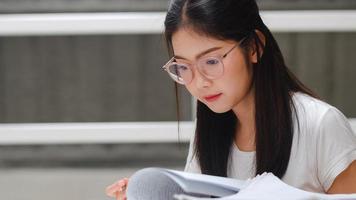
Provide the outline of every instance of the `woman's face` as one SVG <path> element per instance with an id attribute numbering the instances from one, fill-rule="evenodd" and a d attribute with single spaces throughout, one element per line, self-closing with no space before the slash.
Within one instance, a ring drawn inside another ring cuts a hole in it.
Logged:
<path id="1" fill-rule="evenodd" d="M 193 96 L 206 105 L 213 111 L 217 113 L 222 113 L 238 107 L 239 105 L 247 103 L 246 100 L 251 99 L 252 91 L 251 85 L 252 81 L 252 69 L 248 66 L 251 66 L 251 59 L 249 55 L 245 56 L 242 49 L 239 46 L 233 49 L 222 61 L 224 65 L 224 71 L 223 75 L 216 79 L 210 80 L 205 77 L 199 72 L 194 64 L 199 59 L 198 55 L 210 49 L 214 48 L 214 50 L 202 55 L 202 57 L 209 56 L 222 56 L 238 43 L 235 41 L 225 41 L 203 36 L 189 29 L 181 28 L 172 36 L 172 41 L 174 53 L 175 56 L 180 58 L 175 60 L 179 63 L 184 63 L 191 66 L 194 76 L 191 82 L 185 85 L 187 89 Z"/>

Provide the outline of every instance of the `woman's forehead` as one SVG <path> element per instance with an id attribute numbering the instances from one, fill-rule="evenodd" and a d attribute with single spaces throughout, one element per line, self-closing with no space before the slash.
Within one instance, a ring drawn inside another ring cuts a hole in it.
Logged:
<path id="1" fill-rule="evenodd" d="M 172 35 L 172 43 L 173 49 L 175 54 L 184 56 L 185 55 L 190 56 L 194 56 L 194 54 L 198 54 L 198 52 L 201 52 L 211 48 L 219 47 L 222 48 L 229 45 L 235 43 L 232 41 L 222 40 L 212 37 L 207 36 L 196 32 L 190 29 L 188 29 L 182 28 L 184 29 L 180 29 Z"/>
<path id="2" fill-rule="evenodd" d="M 216 38 L 208 36 L 205 34 L 200 33 L 188 28 L 182 28 L 180 29 L 172 35 L 172 42 L 173 44 L 186 43 L 191 43 L 214 44 L 222 44 L 227 42 Z"/>

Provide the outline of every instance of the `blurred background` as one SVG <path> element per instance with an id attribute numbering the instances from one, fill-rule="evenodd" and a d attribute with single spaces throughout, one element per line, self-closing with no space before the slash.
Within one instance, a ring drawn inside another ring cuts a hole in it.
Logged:
<path id="1" fill-rule="evenodd" d="M 194 101 L 183 88 L 179 88 L 181 124 L 179 135 L 178 128 L 174 84 L 160 68 L 168 59 L 162 34 L 162 19 L 169 3 L 167 0 L 0 0 L 0 199 L 12 200 L 65 199 L 81 200 L 110 199 L 103 194 L 105 187 L 120 178 L 131 175 L 137 169 L 153 166 L 183 169 L 188 148 L 188 140 L 193 131 Z M 356 15 L 356 0 L 258 0 L 262 13 L 272 18 L 270 26 L 283 52 L 288 65 L 304 83 L 317 92 L 324 100 L 340 109 L 356 128 L 356 84 L 354 80 L 356 75 L 356 24 L 342 28 L 333 24 L 342 25 Z M 280 11 L 286 11 L 287 16 L 294 16 L 299 24 L 278 24 L 283 18 Z M 317 21 L 303 17 L 305 13 L 318 14 L 321 10 L 322 14 Z M 326 26 L 318 30 L 319 20 Z M 143 21 L 152 18 L 148 24 Z"/>

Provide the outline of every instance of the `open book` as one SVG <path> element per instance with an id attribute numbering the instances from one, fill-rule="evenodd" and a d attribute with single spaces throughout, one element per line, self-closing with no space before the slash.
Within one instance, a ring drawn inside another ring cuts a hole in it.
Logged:
<path id="1" fill-rule="evenodd" d="M 202 200 L 215 199 L 228 200 L 251 199 L 292 199 L 297 200 L 301 199 L 305 200 L 308 199 L 313 200 L 322 199 L 331 200 L 335 199 L 350 200 L 356 200 L 356 194 L 344 195 L 329 195 L 304 191 L 293 187 L 286 184 L 270 173 L 265 173 L 254 178 L 245 181 L 229 178 L 183 172 L 160 168 L 146 168 L 136 172 L 130 179 L 127 190 L 127 194 L 128 200 Z"/>

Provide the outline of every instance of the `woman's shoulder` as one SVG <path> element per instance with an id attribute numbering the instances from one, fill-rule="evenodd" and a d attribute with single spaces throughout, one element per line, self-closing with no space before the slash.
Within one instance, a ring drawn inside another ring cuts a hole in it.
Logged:
<path id="1" fill-rule="evenodd" d="M 312 113 L 316 114 L 321 115 L 325 114 L 328 110 L 332 109 L 336 109 L 335 107 L 321 100 L 304 93 L 300 92 L 295 92 L 297 93 L 293 93 L 292 98 L 294 105 L 297 111 L 303 110 L 305 113 L 305 111 L 308 113 Z"/>
<path id="2" fill-rule="evenodd" d="M 290 165 L 285 180 L 293 185 L 305 184 L 305 181 L 308 182 L 308 186 L 302 186 L 309 190 L 324 192 L 328 190 L 338 174 L 349 165 L 349 161 L 354 159 L 356 155 L 355 153 L 356 137 L 352 130 L 347 118 L 335 107 L 323 101 L 306 94 L 298 92 L 294 94 L 292 98 L 295 106 L 295 111 L 298 113 L 297 118 L 294 122 L 299 122 L 294 124 L 294 135 Z M 302 183 L 298 177 L 307 176 Z"/>
<path id="3" fill-rule="evenodd" d="M 320 132 L 320 129 L 327 127 L 339 127 L 340 125 L 347 126 L 347 129 L 350 129 L 349 123 L 347 119 L 342 112 L 335 107 L 319 99 L 313 97 L 304 93 L 298 92 L 293 94 L 293 97 L 292 97 L 299 124 L 303 128 L 308 130 L 308 133 L 314 132 Z"/>

